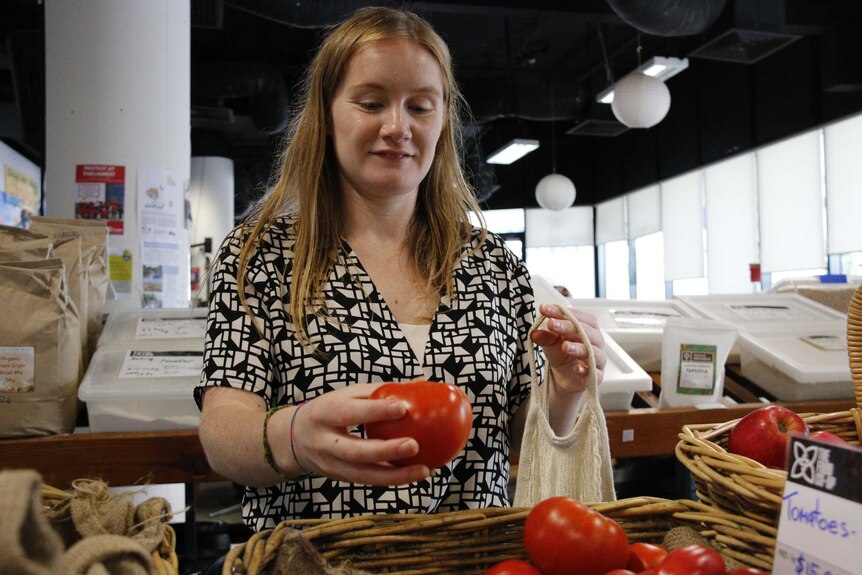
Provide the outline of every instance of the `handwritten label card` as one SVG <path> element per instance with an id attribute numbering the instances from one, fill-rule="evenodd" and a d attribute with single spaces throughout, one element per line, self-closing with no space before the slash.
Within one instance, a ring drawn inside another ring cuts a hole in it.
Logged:
<path id="1" fill-rule="evenodd" d="M 790 441 L 788 460 L 788 476 L 784 491 L 772 575 L 859 575 L 862 564 L 862 449 L 851 446 L 814 441 L 806 437 L 794 436 Z"/>
<path id="2" fill-rule="evenodd" d="M 149 339 L 204 338 L 206 326 L 206 318 L 181 318 L 139 318 L 136 329 L 136 339 Z"/>
<path id="3" fill-rule="evenodd" d="M 118 378 L 123 379 L 178 378 L 199 377 L 203 364 L 203 352 L 189 351 L 144 351 L 128 350 L 123 362 Z"/>

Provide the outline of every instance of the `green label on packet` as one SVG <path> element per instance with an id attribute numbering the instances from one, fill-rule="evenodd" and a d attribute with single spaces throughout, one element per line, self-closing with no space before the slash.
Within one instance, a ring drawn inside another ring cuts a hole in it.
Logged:
<path id="1" fill-rule="evenodd" d="M 681 394 L 694 395 L 712 395 L 716 387 L 716 367 L 717 345 L 681 344 L 680 349 L 680 357 L 676 391 Z"/>

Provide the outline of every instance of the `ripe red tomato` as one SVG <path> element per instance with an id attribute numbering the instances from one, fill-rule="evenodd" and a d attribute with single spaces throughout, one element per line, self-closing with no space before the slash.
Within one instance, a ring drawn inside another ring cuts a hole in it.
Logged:
<path id="1" fill-rule="evenodd" d="M 657 575 L 725 575 L 725 564 L 720 554 L 711 548 L 695 544 L 680 548 L 669 553 L 661 562 L 656 572 Z"/>
<path id="2" fill-rule="evenodd" d="M 660 563 L 668 553 L 666 549 L 658 545 L 641 542 L 637 542 L 629 544 L 629 556 L 627 564 L 627 569 L 638 572 L 648 569 L 656 569 Z"/>
<path id="3" fill-rule="evenodd" d="M 727 575 L 769 575 L 769 573 L 765 571 L 756 568 L 750 567 L 746 567 L 744 568 L 739 568 L 729 571 Z"/>
<path id="4" fill-rule="evenodd" d="M 609 571 L 603 575 L 637 575 L 635 572 L 628 569 L 614 569 L 610 571 Z"/>
<path id="5" fill-rule="evenodd" d="M 439 382 L 417 381 L 405 383 L 391 383 L 380 386 L 371 395 L 372 399 L 394 398 L 406 402 L 407 410 L 404 416 L 396 420 L 367 423 L 365 427 L 367 437 L 374 439 L 390 439 L 408 437 L 415 439 L 420 446 L 417 455 L 391 462 L 398 465 L 426 464 L 431 470 L 449 462 L 464 449 L 472 429 L 472 407 L 465 393 L 455 385 Z"/>
<path id="6" fill-rule="evenodd" d="M 569 575 L 576 565 L 578 575 L 602 575 L 611 570 L 624 567 L 628 558 L 628 538 L 619 524 L 569 497 L 560 496 L 546 499 L 538 504 L 530 512 L 524 525 L 524 539 L 527 552 L 533 564 L 545 575 Z"/>
<path id="7" fill-rule="evenodd" d="M 532 565 L 525 561 L 512 559 L 510 560 L 505 560 L 494 565 L 485 571 L 484 575 L 542 575 L 542 573 Z"/>

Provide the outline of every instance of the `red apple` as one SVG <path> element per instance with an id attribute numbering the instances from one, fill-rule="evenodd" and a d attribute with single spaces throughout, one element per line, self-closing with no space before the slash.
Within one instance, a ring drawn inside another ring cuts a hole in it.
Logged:
<path id="1" fill-rule="evenodd" d="M 847 443 L 844 439 L 837 435 L 833 433 L 826 431 L 818 431 L 810 433 L 808 437 L 811 439 L 829 443 L 845 444 Z"/>
<path id="2" fill-rule="evenodd" d="M 770 405 L 758 409 L 743 417 L 731 430 L 729 435 L 728 450 L 732 453 L 744 456 L 759 462 L 767 467 L 777 469 L 784 469 L 786 457 L 786 449 L 789 432 L 808 433 L 808 426 L 801 417 L 791 410 L 778 405 Z"/>

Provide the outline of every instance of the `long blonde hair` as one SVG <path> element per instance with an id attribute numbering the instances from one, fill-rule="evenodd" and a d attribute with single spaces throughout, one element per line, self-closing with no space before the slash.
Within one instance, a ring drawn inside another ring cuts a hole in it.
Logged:
<path id="1" fill-rule="evenodd" d="M 363 8 L 330 31 L 312 61 L 301 86 L 299 107 L 292 117 L 286 133 L 280 159 L 281 167 L 277 179 L 244 223 L 247 233 L 238 264 L 238 293 L 247 313 L 255 319 L 245 299 L 245 283 L 249 262 L 263 233 L 281 216 L 297 214 L 292 283 L 289 298 L 289 312 L 298 340 L 304 344 L 311 344 L 306 328 L 306 317 L 309 312 L 318 315 L 326 313 L 321 291 L 336 260 L 342 234 L 342 212 L 337 164 L 327 131 L 330 103 L 351 57 L 364 45 L 385 39 L 406 39 L 426 49 L 435 59 L 441 71 L 447 115 L 428 174 L 420 185 L 416 212 L 409 229 L 409 243 L 418 273 L 429 292 L 451 297 L 454 290 L 451 277 L 462 247 L 470 234 L 469 210 L 481 217 L 481 212 L 461 166 L 462 139 L 461 114 L 467 113 L 466 104 L 455 80 L 448 46 L 426 21 L 412 12 L 380 7 Z"/>

